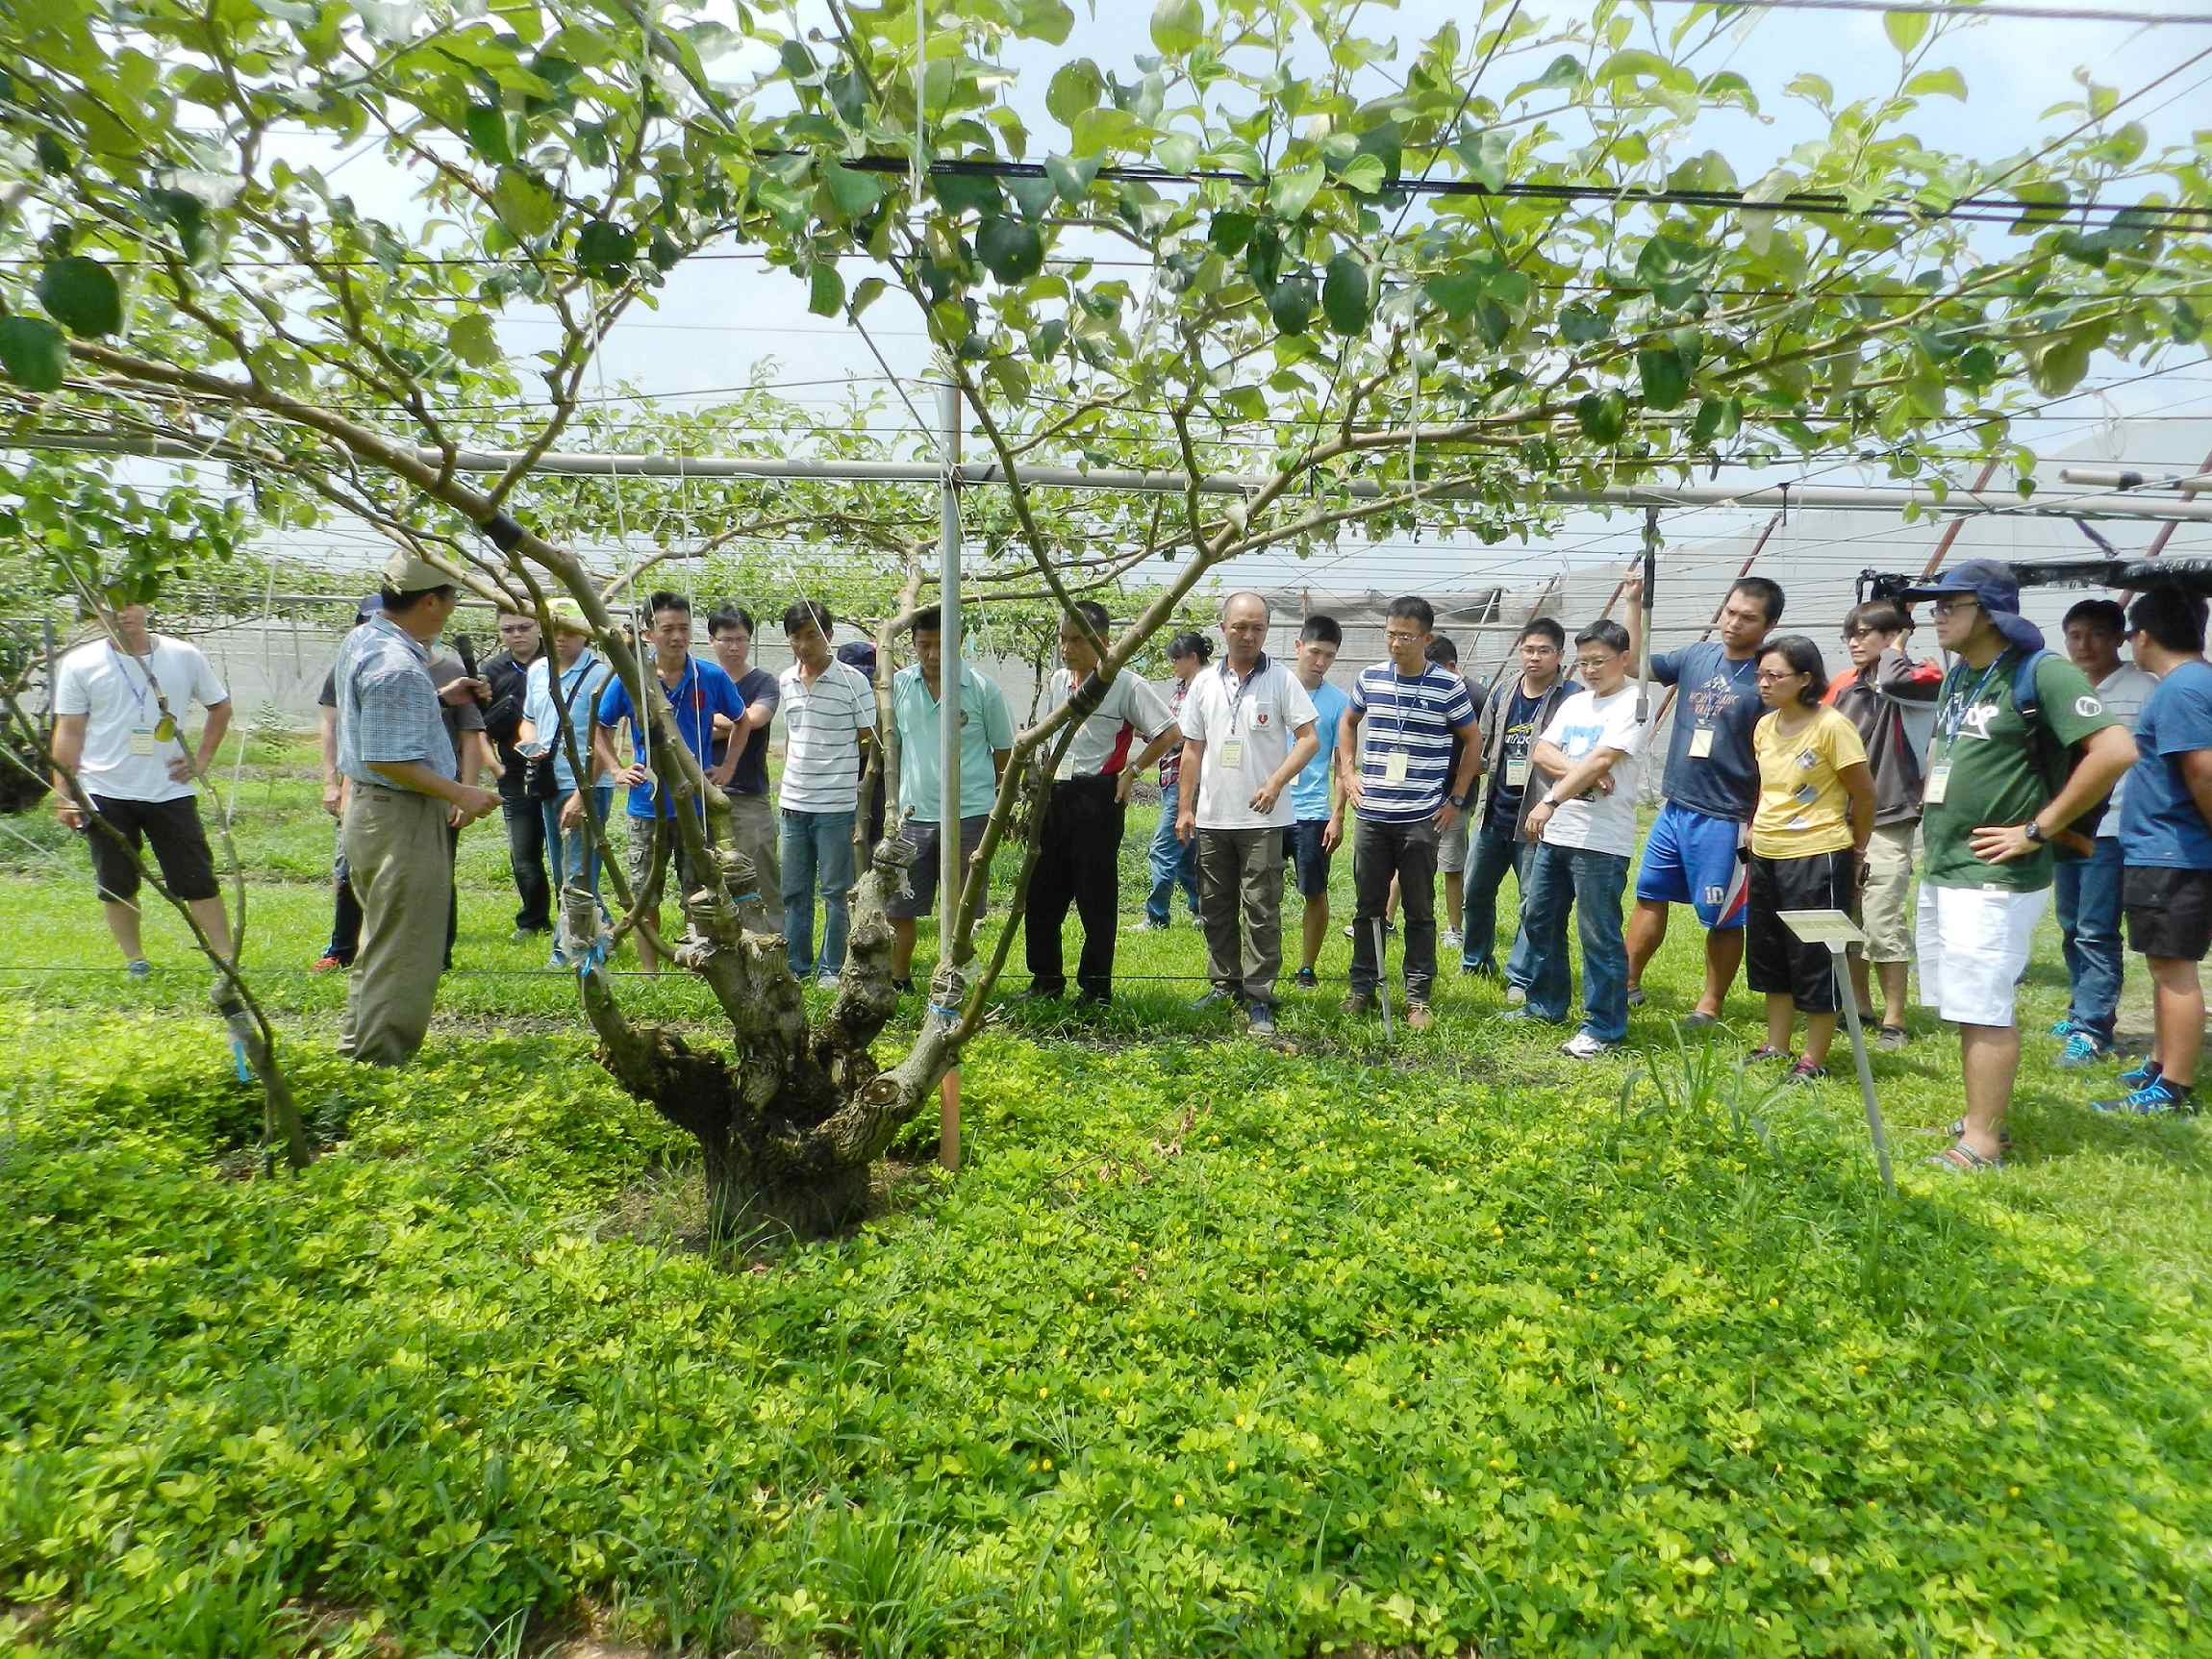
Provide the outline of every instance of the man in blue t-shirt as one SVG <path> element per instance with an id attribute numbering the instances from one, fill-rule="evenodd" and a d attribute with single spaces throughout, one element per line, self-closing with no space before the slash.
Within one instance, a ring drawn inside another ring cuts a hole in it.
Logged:
<path id="1" fill-rule="evenodd" d="M 2205 1008 L 2199 965 L 2212 944 L 2212 667 L 2204 659 L 2207 603 L 2173 589 L 2154 589 L 2136 597 L 2127 615 L 2136 665 L 2158 678 L 2135 723 L 2136 763 L 2124 777 L 2119 833 L 2124 873 L 2124 911 L 2130 947 L 2146 956 L 2153 981 L 2154 1044 L 2151 1059 L 2122 1078 L 2130 1088 L 2122 1097 L 2092 1102 L 2097 1110 L 2150 1114 L 2197 1111 L 2193 1082 L 2203 1041 Z"/>
<path id="2" fill-rule="evenodd" d="M 1355 922 L 1347 1014 L 1358 1016 L 1371 1009 L 1381 973 L 1377 941 L 1393 880 L 1396 880 L 1404 922 L 1405 1021 L 1410 1031 L 1426 1030 L 1433 1022 L 1428 1003 L 1437 963 L 1434 891 L 1440 840 L 1453 831 L 1468 803 L 1477 757 L 1475 710 L 1459 674 L 1426 660 L 1426 648 L 1433 632 L 1433 609 L 1425 599 L 1408 595 L 1392 600 L 1384 622 L 1389 660 L 1361 670 L 1338 734 L 1338 766 L 1345 794 L 1357 811 L 1354 845 Z M 1455 737 L 1461 741 L 1457 769 L 1451 767 Z"/>
<path id="3" fill-rule="evenodd" d="M 1760 786 L 1751 731 L 1764 711 L 1755 681 L 1757 651 L 1783 613 L 1783 591 L 1778 585 L 1762 577 L 1744 577 L 1732 584 L 1715 626 L 1721 639 L 1652 656 L 1652 678 L 1676 690 L 1677 702 L 1661 790 L 1663 802 L 1645 847 L 1627 936 L 1630 1006 L 1642 1005 L 1641 975 L 1665 940 L 1671 903 L 1690 903 L 1706 931 L 1704 989 L 1695 1010 L 1680 1022 L 1689 1030 L 1714 1024 L 1743 959 L 1746 912 L 1745 846 Z M 1641 648 L 1642 582 L 1632 576 L 1624 586 L 1633 658 Z"/>
<path id="4" fill-rule="evenodd" d="M 1511 868 L 1522 894 L 1535 843 L 1523 831 L 1529 806 L 1541 796 L 1545 780 L 1533 777 L 1532 748 L 1561 703 L 1582 688 L 1562 672 L 1566 633 L 1557 619 L 1540 616 L 1526 624 L 1516 645 L 1521 673 L 1492 697 L 1483 715 L 1478 765 L 1480 791 L 1472 820 L 1462 922 L 1461 969 L 1470 974 L 1496 977 L 1496 897 L 1506 871 Z M 1505 969 L 1509 1003 L 1521 1005 L 1534 977 L 1526 932 L 1517 930 Z"/>
<path id="5" fill-rule="evenodd" d="M 704 884 L 708 873 L 693 868 L 675 828 L 676 796 L 657 781 L 650 761 L 655 733 L 635 705 L 630 686 L 617 674 L 600 695 L 593 742 L 597 772 L 612 772 L 629 788 L 627 807 L 629 836 L 627 865 L 634 897 L 646 888 L 658 861 L 665 880 L 667 865 L 674 864 L 682 893 Z M 710 764 L 716 716 L 741 722 L 746 706 L 733 679 L 718 666 L 691 656 L 691 609 L 684 596 L 662 590 L 651 594 L 646 607 L 647 632 L 656 676 L 682 740 L 714 788 L 726 788 L 742 754 L 742 745 L 730 744 L 720 764 Z M 640 962 L 646 974 L 657 974 L 661 887 L 645 894 L 640 937 Z M 626 721 L 631 725 L 632 763 L 623 767 L 616 750 L 613 731 Z M 705 826 L 705 802 L 694 798 L 691 807 Z"/>
<path id="6" fill-rule="evenodd" d="M 1349 706 L 1347 695 L 1325 679 L 1341 649 L 1342 630 L 1336 618 L 1313 614 L 1301 625 L 1295 669 L 1315 707 L 1318 750 L 1295 779 L 1292 792 L 1295 823 L 1284 844 L 1303 905 L 1301 966 L 1294 982 L 1302 989 L 1318 986 L 1317 963 L 1330 918 L 1328 885 L 1333 853 L 1343 839 L 1344 793 L 1335 772 L 1339 722 Z"/>

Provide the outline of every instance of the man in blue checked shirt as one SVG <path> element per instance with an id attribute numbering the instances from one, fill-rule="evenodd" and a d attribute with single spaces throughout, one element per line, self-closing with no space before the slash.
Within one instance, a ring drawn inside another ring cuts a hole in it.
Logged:
<path id="1" fill-rule="evenodd" d="M 617 675 L 600 695 L 593 744 L 597 771 L 612 771 L 628 787 L 628 869 L 634 896 L 644 889 L 656 861 L 656 845 L 666 846 L 663 872 L 672 864 L 684 893 L 705 884 L 709 873 L 694 869 L 674 828 L 674 795 L 657 782 L 649 761 L 653 734 L 633 702 L 631 687 Z M 721 667 L 691 656 L 691 612 L 688 599 L 671 591 L 652 592 L 647 605 L 648 633 L 656 677 L 672 709 L 679 734 L 714 788 L 727 786 L 742 749 L 734 743 L 719 766 L 709 765 L 716 715 L 740 721 L 746 706 L 735 683 Z M 658 888 L 642 897 L 644 917 L 652 924 L 651 933 L 640 929 L 640 964 L 647 974 L 657 974 L 658 963 L 652 941 L 658 937 L 661 892 Z M 627 720 L 632 727 L 632 764 L 622 767 L 615 749 L 614 729 Z M 691 806 L 704 820 L 705 801 L 698 797 Z"/>
<path id="2" fill-rule="evenodd" d="M 1468 799 L 1479 760 L 1475 708 L 1459 674 L 1425 658 L 1435 616 L 1428 601 L 1409 594 L 1391 601 L 1384 629 L 1390 660 L 1365 668 L 1358 676 L 1338 734 L 1338 766 L 1346 796 L 1356 809 L 1354 843 L 1355 925 L 1346 1014 L 1363 1015 L 1372 1007 L 1381 973 L 1376 938 L 1394 876 L 1398 884 L 1405 926 L 1403 969 L 1408 1029 L 1426 1030 L 1433 1022 L 1428 1001 L 1437 965 L 1434 892 L 1440 840 L 1454 829 Z M 1455 737 L 1460 740 L 1457 775 L 1449 775 Z"/>

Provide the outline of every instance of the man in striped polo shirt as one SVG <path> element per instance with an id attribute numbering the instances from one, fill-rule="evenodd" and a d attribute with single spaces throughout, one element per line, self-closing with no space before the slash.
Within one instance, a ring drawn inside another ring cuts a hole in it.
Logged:
<path id="1" fill-rule="evenodd" d="M 1039 860 L 1032 873 L 1024 926 L 1031 998 L 1056 1000 L 1067 987 L 1061 935 L 1071 902 L 1081 918 L 1085 938 L 1076 973 L 1078 1004 L 1103 1005 L 1109 1001 L 1118 932 L 1119 859 L 1130 789 L 1138 775 L 1182 741 L 1181 729 L 1156 692 L 1131 668 L 1123 667 L 1104 690 L 1061 756 L 1049 796 Z M 1066 668 L 1051 683 L 1063 702 L 1071 700 L 1096 674 L 1101 660 L 1073 617 L 1062 617 L 1058 643 Z M 1111 625 L 1105 607 L 1085 599 L 1074 606 L 1093 634 L 1103 641 Z"/>
<path id="2" fill-rule="evenodd" d="M 789 968 L 800 982 L 816 977 L 824 989 L 836 988 L 843 965 L 849 923 L 849 895 L 854 883 L 854 834 L 862 759 L 877 724 L 874 691 L 866 675 L 834 658 L 831 641 L 835 621 L 825 605 L 802 599 L 788 606 L 782 623 L 794 662 L 778 679 L 779 703 L 786 720 L 786 758 L 781 779 L 779 863 Z M 814 915 L 817 886 L 823 910 L 823 931 L 818 957 L 815 950 Z"/>
<path id="3" fill-rule="evenodd" d="M 1416 1031 L 1430 1027 L 1429 996 L 1437 964 L 1434 889 L 1441 837 L 1453 831 L 1472 785 L 1478 755 L 1475 709 L 1461 677 L 1424 655 L 1433 632 L 1434 610 L 1426 600 L 1409 594 L 1391 602 L 1384 626 L 1389 661 L 1367 667 L 1358 676 L 1338 734 L 1339 771 L 1357 815 L 1354 841 L 1355 930 L 1345 1014 L 1363 1015 L 1372 1008 L 1381 971 L 1376 938 L 1394 877 L 1397 880 L 1405 926 L 1404 975 L 1407 1026 Z M 1457 775 L 1450 775 L 1455 737 L 1460 740 Z"/>

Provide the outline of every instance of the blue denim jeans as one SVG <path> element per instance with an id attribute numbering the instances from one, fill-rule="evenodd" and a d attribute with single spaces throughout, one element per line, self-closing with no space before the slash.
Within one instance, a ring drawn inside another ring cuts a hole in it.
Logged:
<path id="1" fill-rule="evenodd" d="M 842 972 L 849 925 L 849 894 L 854 883 L 853 840 L 856 812 L 819 813 L 782 810 L 779 855 L 788 961 L 793 975 L 800 978 Z M 818 959 L 814 950 L 814 901 L 818 887 L 824 917 L 822 945 Z"/>
<path id="2" fill-rule="evenodd" d="M 561 813 L 573 790 L 539 804 L 542 815 L 546 851 L 556 908 L 570 872 L 577 872 L 579 881 L 595 894 L 598 891 L 599 858 L 587 827 L 580 823 L 574 829 L 563 830 L 560 823 Z M 588 809 L 602 826 L 606 824 L 614 791 L 613 784 L 593 786 Z"/>
<path id="3" fill-rule="evenodd" d="M 2122 933 L 2123 862 L 2118 836 L 2098 836 L 2093 856 L 2055 863 L 2055 899 L 2071 990 L 2069 1018 L 2108 1044 L 2112 1042 L 2124 970 Z"/>
<path id="4" fill-rule="evenodd" d="M 1188 845 L 1177 841 L 1175 831 L 1179 785 L 1171 784 L 1163 788 L 1160 818 L 1149 846 L 1151 884 L 1145 902 L 1145 917 L 1156 925 L 1165 926 L 1170 921 L 1172 891 L 1179 884 L 1184 890 L 1187 909 L 1194 917 L 1197 915 L 1197 861 L 1196 837 Z"/>
<path id="5" fill-rule="evenodd" d="M 1471 833 L 1465 878 L 1462 968 L 1476 972 L 1496 969 L 1496 896 L 1508 868 L 1515 874 L 1522 911 L 1526 909 L 1529 870 L 1536 844 L 1512 835 L 1510 823 L 1491 819 Z M 1505 978 L 1526 990 L 1530 978 L 1528 932 L 1525 926 L 1519 926 L 1510 949 Z"/>
<path id="6" fill-rule="evenodd" d="M 1557 1022 L 1567 1018 L 1571 990 L 1567 936 L 1568 911 L 1574 911 L 1584 965 L 1583 1031 L 1601 1042 L 1618 1043 L 1627 1035 L 1627 960 L 1622 925 L 1622 903 L 1629 865 L 1627 856 L 1538 843 L 1529 867 L 1522 909 L 1522 938 L 1530 944 L 1532 976 L 1525 1005 L 1529 1016 Z"/>

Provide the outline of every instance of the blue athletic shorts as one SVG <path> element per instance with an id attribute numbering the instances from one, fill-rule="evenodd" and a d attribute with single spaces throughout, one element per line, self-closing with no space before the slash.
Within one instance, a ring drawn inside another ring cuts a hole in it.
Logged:
<path id="1" fill-rule="evenodd" d="M 1636 889 L 1637 899 L 1692 904 L 1701 924 L 1709 930 L 1743 927 L 1747 915 L 1747 826 L 1735 820 L 1709 816 L 1670 802 L 1661 807 L 1646 844 Z"/>
<path id="2" fill-rule="evenodd" d="M 1327 892 L 1332 853 L 1322 847 L 1322 834 L 1326 826 L 1326 819 L 1297 819 L 1293 831 L 1285 837 L 1286 859 L 1293 865 L 1297 891 L 1305 899 L 1320 896 Z"/>

